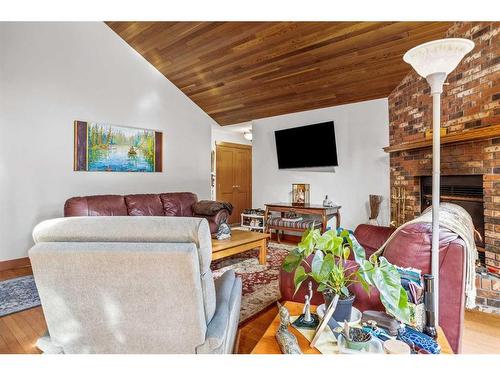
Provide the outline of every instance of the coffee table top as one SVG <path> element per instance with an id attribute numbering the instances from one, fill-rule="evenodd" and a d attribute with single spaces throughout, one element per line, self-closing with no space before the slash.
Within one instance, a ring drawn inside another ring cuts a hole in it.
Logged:
<path id="1" fill-rule="evenodd" d="M 272 322 L 262 337 L 252 351 L 251 354 L 281 354 L 279 346 L 276 340 L 275 335 L 280 323 L 279 316 L 277 315 Z M 322 354 L 315 348 L 311 348 L 308 340 L 298 331 L 292 326 L 290 326 L 290 330 L 297 338 L 299 346 L 304 354 Z M 438 342 L 441 347 L 441 354 L 454 354 L 440 326 L 438 328 Z M 291 316 L 296 316 L 301 314 L 303 309 L 303 305 L 304 304 L 290 301 L 285 301 L 284 306 L 288 308 Z M 312 311 L 316 311 L 316 306 L 312 306 Z"/>
<path id="2" fill-rule="evenodd" d="M 212 239 L 212 251 L 215 252 L 234 247 L 270 238 L 270 234 L 266 233 L 256 232 L 234 229 L 231 237 L 225 240 Z"/>

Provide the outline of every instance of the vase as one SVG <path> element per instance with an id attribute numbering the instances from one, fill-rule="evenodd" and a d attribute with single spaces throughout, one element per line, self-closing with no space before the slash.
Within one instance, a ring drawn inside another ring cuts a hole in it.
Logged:
<path id="1" fill-rule="evenodd" d="M 350 321 L 351 314 L 352 310 L 352 306 L 355 299 L 355 295 L 351 295 L 347 298 L 339 298 L 338 302 L 332 317 L 334 319 L 339 323 L 346 321 Z M 335 293 L 330 290 L 323 291 L 323 297 L 325 301 L 325 311 L 331 303 L 335 295 Z"/>

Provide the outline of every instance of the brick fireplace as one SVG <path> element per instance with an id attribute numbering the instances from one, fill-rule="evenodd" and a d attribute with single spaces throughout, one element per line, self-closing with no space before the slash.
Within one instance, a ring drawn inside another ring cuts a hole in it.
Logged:
<path id="1" fill-rule="evenodd" d="M 457 22 L 446 32 L 446 37 L 461 37 L 472 39 L 476 45 L 474 49 L 448 77 L 442 97 L 442 128 L 446 129 L 448 135 L 465 135 L 459 141 L 443 145 L 441 153 L 441 176 L 474 176 L 482 182 L 483 217 L 484 225 L 483 236 L 484 250 L 482 257 L 487 256 L 490 264 L 500 266 L 500 262 L 496 263 L 496 258 L 500 259 L 500 135 L 493 131 L 500 123 L 500 22 Z M 432 128 L 432 100 L 427 82 L 412 71 L 401 82 L 389 97 L 390 145 L 411 145 L 426 139 L 426 132 Z M 421 185 L 423 177 L 432 175 L 432 152 L 430 146 L 421 146 L 390 152 L 391 186 L 404 188 L 406 194 L 404 214 L 404 220 L 412 219 L 420 214 L 425 205 L 425 197 Z M 500 283 L 492 271 L 489 275 L 484 268 L 478 268 L 478 306 L 483 310 L 500 313 Z M 489 129 L 491 135 L 479 139 L 467 140 L 467 134 L 480 134 Z M 488 290 L 482 288 L 484 275 L 484 285 Z"/>

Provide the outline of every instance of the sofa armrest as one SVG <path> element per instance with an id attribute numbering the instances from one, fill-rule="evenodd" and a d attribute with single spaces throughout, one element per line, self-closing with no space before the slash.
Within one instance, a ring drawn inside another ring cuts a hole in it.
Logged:
<path id="1" fill-rule="evenodd" d="M 227 221 L 228 221 L 230 214 L 228 210 L 226 209 L 221 209 L 213 215 L 208 215 L 194 214 L 194 217 L 204 218 L 207 219 L 208 223 L 209 223 L 210 231 L 212 234 L 217 232 L 217 230 L 222 222 Z"/>
<path id="2" fill-rule="evenodd" d="M 462 341 L 464 325 L 465 301 L 465 260 L 466 246 L 464 241 L 460 238 L 447 245 L 446 251 L 440 250 L 439 291 L 439 324 L 443 330 L 454 352 L 457 353 L 462 353 Z"/>
<path id="3" fill-rule="evenodd" d="M 236 278 L 234 270 L 229 270 L 215 281 L 216 297 L 216 309 L 211 321 L 208 323 L 205 342 L 201 345 L 197 347 L 196 352 L 199 354 L 227 354 L 232 353 L 233 348 L 239 321 L 241 301 L 242 285 L 241 278 Z"/>

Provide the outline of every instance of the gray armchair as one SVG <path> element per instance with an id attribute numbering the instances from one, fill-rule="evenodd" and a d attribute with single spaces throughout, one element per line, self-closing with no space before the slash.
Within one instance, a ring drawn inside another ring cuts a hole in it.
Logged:
<path id="1" fill-rule="evenodd" d="M 48 328 L 48 334 L 37 342 L 41 350 L 48 353 L 233 353 L 240 312 L 242 284 L 232 271 L 227 272 L 214 282 L 210 268 L 211 256 L 211 242 L 209 226 L 205 219 L 178 217 L 75 217 L 44 221 L 33 230 L 35 245 L 28 251 Z"/>

